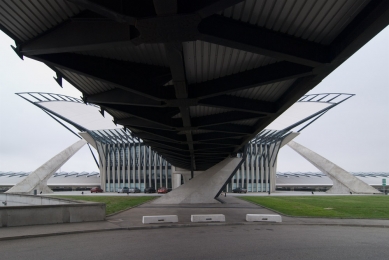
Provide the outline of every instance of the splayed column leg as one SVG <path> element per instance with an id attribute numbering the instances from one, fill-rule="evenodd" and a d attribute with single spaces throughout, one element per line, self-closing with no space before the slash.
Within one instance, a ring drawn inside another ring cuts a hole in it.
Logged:
<path id="1" fill-rule="evenodd" d="M 158 199 L 153 202 L 153 204 L 186 204 L 209 203 L 221 203 L 214 199 L 214 198 L 224 184 L 231 175 L 232 172 L 238 167 L 243 158 L 228 158 L 200 174 L 191 180 L 180 186 L 169 193 Z"/>
<path id="2" fill-rule="evenodd" d="M 312 151 L 305 147 L 293 141 L 292 141 L 287 144 L 294 150 L 311 163 L 317 168 L 328 176 L 333 182 L 333 187 L 327 191 L 327 193 L 340 194 L 347 194 L 351 192 L 359 194 L 369 194 L 380 193 L 379 191 L 369 185 L 333 163 L 325 158 Z"/>
<path id="3" fill-rule="evenodd" d="M 29 194 L 33 194 L 35 189 L 39 193 L 51 193 L 52 191 L 47 185 L 47 180 L 64 164 L 78 151 L 87 143 L 85 140 L 81 139 L 58 154 L 45 163 L 29 175 L 6 192 L 7 193 Z"/>

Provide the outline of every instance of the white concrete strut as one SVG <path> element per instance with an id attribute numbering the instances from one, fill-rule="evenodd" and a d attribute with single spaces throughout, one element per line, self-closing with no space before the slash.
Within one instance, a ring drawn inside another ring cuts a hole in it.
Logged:
<path id="1" fill-rule="evenodd" d="M 154 204 L 186 204 L 209 203 L 221 203 L 214 199 L 214 198 L 217 193 L 220 189 L 225 183 L 231 174 L 241 162 L 242 158 L 226 158 L 226 159 L 205 171 L 186 183 L 182 185 L 158 199 L 152 202 Z"/>
<path id="2" fill-rule="evenodd" d="M 338 194 L 356 193 L 357 194 L 375 194 L 382 193 L 377 190 L 359 179 L 335 164 L 330 161 L 307 148 L 293 141 L 289 141 L 288 146 L 290 147 L 311 163 L 322 172 L 326 174 L 333 182 L 333 187 L 327 191 L 327 193 Z"/>
<path id="3" fill-rule="evenodd" d="M 35 189 L 39 193 L 41 192 L 46 193 L 50 193 L 54 192 L 47 186 L 47 180 L 64 164 L 78 151 L 87 143 L 83 138 L 56 155 L 33 172 L 6 192 L 7 193 L 29 194 L 33 194 Z"/>

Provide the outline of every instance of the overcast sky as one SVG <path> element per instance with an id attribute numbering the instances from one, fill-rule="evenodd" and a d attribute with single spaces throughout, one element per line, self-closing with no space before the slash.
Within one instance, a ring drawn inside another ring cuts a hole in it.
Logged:
<path id="1" fill-rule="evenodd" d="M 318 153 L 346 170 L 353 172 L 389 172 L 389 28 L 386 28 L 342 65 L 333 72 L 309 93 L 351 93 L 357 95 L 333 109 L 303 131 L 295 141 Z M 22 61 L 9 46 L 14 42 L 0 30 L 0 171 L 33 171 L 55 155 L 79 139 L 47 115 L 41 110 L 14 94 L 18 92 L 45 92 L 63 94 L 79 98 L 81 93 L 65 81 L 64 88 L 59 87 L 53 78 L 56 74 L 43 64 L 26 58 Z M 285 145 L 280 152 L 278 159 L 278 171 L 305 172 L 309 171 L 318 172 L 316 168 Z M 85 146 L 62 167 L 61 171 L 98 171 L 97 167 L 90 153 L 89 149 Z"/>

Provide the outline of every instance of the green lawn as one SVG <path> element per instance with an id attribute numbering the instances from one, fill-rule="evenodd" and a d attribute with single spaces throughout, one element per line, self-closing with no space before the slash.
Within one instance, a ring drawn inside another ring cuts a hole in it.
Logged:
<path id="1" fill-rule="evenodd" d="M 275 197 L 262 197 L 247 196 L 243 197 L 237 197 L 261 205 L 287 215 L 294 216 L 320 217 L 347 218 L 359 218 L 382 219 L 389 219 L 389 196 L 305 196 Z"/>
<path id="2" fill-rule="evenodd" d="M 151 200 L 155 198 L 154 196 L 142 196 L 138 197 L 126 196 L 64 196 L 60 195 L 62 196 L 54 196 L 57 197 L 73 200 L 81 200 L 86 201 L 101 202 L 106 204 L 106 215 L 109 215 L 128 208 L 136 206 L 143 203 Z"/>

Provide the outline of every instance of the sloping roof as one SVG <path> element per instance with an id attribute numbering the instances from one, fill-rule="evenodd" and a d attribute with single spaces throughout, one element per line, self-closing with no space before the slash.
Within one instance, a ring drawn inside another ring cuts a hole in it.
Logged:
<path id="1" fill-rule="evenodd" d="M 385 27 L 389 19 L 389 2 L 385 0 L 261 1 L 257 0 L 133 0 L 129 1 L 109 0 L 8 0 L 0 2 L 0 28 L 16 41 L 15 51 L 21 57 L 26 56 L 45 63 L 57 73 L 59 84 L 63 77 L 82 92 L 85 101 L 96 104 L 113 116 L 116 123 L 122 124 L 176 166 L 187 169 L 205 170 L 228 156 L 237 152 L 282 113 Z"/>
<path id="2" fill-rule="evenodd" d="M 319 186 L 332 186 L 333 182 L 327 175 L 320 172 L 295 172 L 293 173 L 289 172 L 285 173 L 277 172 L 276 177 L 276 185 L 284 187 L 301 187 L 314 186 L 312 187 Z M 389 172 L 371 172 L 367 173 L 363 172 L 354 172 L 350 173 L 366 183 L 373 186 L 382 186 L 382 179 L 389 180 Z"/>
<path id="3" fill-rule="evenodd" d="M 48 186 L 63 186 L 67 187 L 78 186 L 100 186 L 101 182 L 100 181 L 100 173 L 96 172 L 58 172 L 48 179 Z M 24 177 L 29 175 L 32 172 L 0 172 L 0 186 L 11 187 L 15 185 L 21 181 Z"/>
<path id="4" fill-rule="evenodd" d="M 45 111 L 71 124 L 76 127 L 81 131 L 87 131 L 96 140 L 103 142 L 123 143 L 128 142 L 143 142 L 142 139 L 134 137 L 131 131 L 127 131 L 120 126 L 113 123 L 112 118 L 101 113 L 97 105 L 85 103 L 80 99 L 68 96 L 53 93 L 35 92 L 24 92 L 16 94 L 22 98 L 39 107 Z M 282 136 L 298 127 L 302 129 L 335 106 L 345 101 L 353 96 L 353 94 L 335 93 L 324 93 L 322 94 L 315 94 L 305 95 L 274 121 L 263 131 L 256 136 L 252 141 L 254 142 L 263 141 L 263 137 L 270 138 L 270 132 L 272 136 Z"/>
<path id="5" fill-rule="evenodd" d="M 81 130 L 93 130 L 114 129 L 121 128 L 121 126 L 115 125 L 110 115 L 102 116 L 99 111 L 99 107 L 92 104 L 86 104 L 81 100 L 73 97 L 52 93 L 32 92 L 27 93 L 18 93 L 16 94 L 33 104 L 50 113 L 67 121 Z"/>

